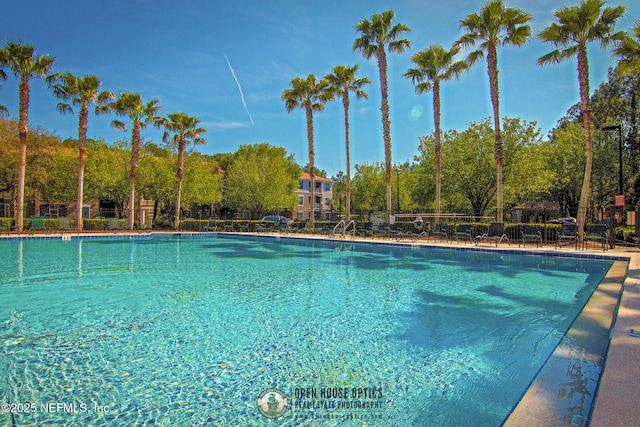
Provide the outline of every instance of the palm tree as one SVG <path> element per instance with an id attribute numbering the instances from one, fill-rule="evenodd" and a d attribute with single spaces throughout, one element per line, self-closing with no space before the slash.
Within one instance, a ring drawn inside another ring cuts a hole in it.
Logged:
<path id="1" fill-rule="evenodd" d="M 458 54 L 460 47 L 454 47 L 448 51 L 440 45 L 434 44 L 427 49 L 418 52 L 410 59 L 417 67 L 411 68 L 404 74 L 404 78 L 410 78 L 415 85 L 416 94 L 423 94 L 433 90 L 433 109 L 435 129 L 435 165 L 436 179 L 435 214 L 437 223 L 440 214 L 441 184 L 441 138 L 440 119 L 441 115 L 440 106 L 440 83 L 455 78 L 459 77 L 461 73 L 469 68 L 469 64 L 465 61 L 454 61 L 454 57 Z"/>
<path id="2" fill-rule="evenodd" d="M 392 161 L 389 112 L 387 67 L 386 48 L 389 52 L 402 53 L 407 48 L 411 47 L 410 40 L 398 38 L 405 32 L 410 32 L 410 28 L 400 23 L 393 25 L 395 14 L 391 9 L 380 14 L 374 13 L 369 20 L 363 19 L 356 25 L 356 29 L 362 35 L 354 41 L 353 50 L 360 52 L 367 60 L 374 56 L 377 60 L 380 78 L 381 90 L 381 106 L 383 134 L 385 157 L 386 183 L 386 198 L 387 220 L 391 215 L 392 204 L 391 193 Z"/>
<path id="3" fill-rule="evenodd" d="M 589 67 L 587 55 L 587 46 L 589 42 L 598 41 L 603 48 L 615 40 L 621 40 L 624 36 L 623 32 L 613 33 L 616 22 L 625 12 L 625 6 L 609 7 L 604 8 L 605 0 L 581 0 L 580 5 L 572 7 L 563 7 L 553 12 L 557 21 L 538 33 L 539 40 L 552 43 L 558 48 L 536 60 L 539 66 L 550 63 L 557 63 L 577 55 L 577 65 L 580 99 L 580 106 L 584 122 L 586 162 L 578 209 L 579 241 L 582 242 L 584 235 L 584 228 L 590 188 L 592 160 L 591 114 L 589 80 Z"/>
<path id="4" fill-rule="evenodd" d="M 470 52 L 467 58 L 468 64 L 473 65 L 484 57 L 486 51 L 491 100 L 493 109 L 494 125 L 494 159 L 496 163 L 497 174 L 496 200 L 497 198 L 496 221 L 503 222 L 503 184 L 502 170 L 504 158 L 503 142 L 500 127 L 499 94 L 497 58 L 497 47 L 504 45 L 523 46 L 531 36 L 531 28 L 527 23 L 532 19 L 531 15 L 519 9 L 506 8 L 501 0 L 489 0 L 481 9 L 479 14 L 471 14 L 461 21 L 460 27 L 465 29 L 466 33 L 455 44 L 469 49 L 479 43 L 479 49 Z"/>
<path id="5" fill-rule="evenodd" d="M 166 119 L 162 119 L 158 121 L 159 125 L 163 126 L 166 130 L 163 135 L 163 142 L 178 149 L 178 155 L 177 178 L 178 182 L 175 215 L 175 228 L 179 228 L 180 214 L 181 197 L 184 163 L 184 156 L 186 148 L 189 142 L 193 142 L 194 145 L 199 144 L 205 144 L 205 139 L 199 135 L 208 131 L 202 127 L 198 127 L 199 119 L 188 115 L 182 112 L 176 113 L 168 113 Z"/>
<path id="6" fill-rule="evenodd" d="M 34 46 L 7 41 L 0 51 L 0 68 L 9 67 L 19 81 L 19 125 L 20 155 L 18 173 L 18 187 L 16 221 L 17 230 L 21 232 L 23 225 L 25 175 L 28 126 L 28 112 L 30 93 L 30 80 L 35 77 L 45 77 L 50 71 L 55 61 L 54 57 L 46 55 L 36 55 Z"/>
<path id="7" fill-rule="evenodd" d="M 637 19 L 631 28 L 634 38 L 628 36 L 624 37 L 618 45 L 613 51 L 613 54 L 619 59 L 618 70 L 622 73 L 636 75 L 640 72 L 640 19 Z"/>
<path id="8" fill-rule="evenodd" d="M 337 65 L 333 68 L 333 72 L 326 74 L 324 78 L 329 84 L 327 90 L 330 97 L 332 98 L 337 95 L 342 97 L 344 112 L 346 151 L 346 222 L 350 221 L 350 206 L 351 186 L 350 163 L 349 121 L 349 107 L 350 103 L 349 94 L 351 92 L 355 93 L 357 99 L 363 98 L 368 99 L 368 94 L 361 88 L 367 84 L 372 84 L 368 78 L 355 78 L 359 65 L 357 64 L 351 67 L 342 65 Z"/>
<path id="9" fill-rule="evenodd" d="M 0 104 L 0 117 L 4 118 L 8 116 L 9 114 L 8 110 L 5 106 Z M 0 80 L 6 80 L 6 74 L 2 68 L 4 63 L 4 62 L 0 57 Z"/>
<path id="10" fill-rule="evenodd" d="M 310 204 L 311 213 L 310 218 L 310 224 L 313 229 L 315 222 L 315 197 L 314 193 L 315 179 L 315 163 L 314 142 L 313 111 L 322 111 L 324 108 L 324 104 L 328 99 L 326 91 L 329 83 L 324 79 L 317 81 L 315 75 L 309 74 L 306 79 L 299 77 L 294 77 L 290 82 L 291 88 L 283 91 L 281 98 L 285 103 L 285 107 L 288 113 L 297 108 L 303 108 L 306 114 L 309 160 L 310 188 L 311 203 Z"/>
<path id="11" fill-rule="evenodd" d="M 78 232 L 84 228 L 82 219 L 84 170 L 87 152 L 86 147 L 89 113 L 89 106 L 95 104 L 94 112 L 99 115 L 107 110 L 107 102 L 115 98 L 114 94 L 108 91 L 99 92 L 102 81 L 94 75 L 75 76 L 68 72 L 53 74 L 47 77 L 47 81 L 55 96 L 71 103 L 58 103 L 57 108 L 62 114 L 73 113 L 72 105 L 79 106 L 78 146 L 79 152 L 76 225 Z"/>
<path id="12" fill-rule="evenodd" d="M 118 98 L 109 104 L 109 109 L 119 116 L 124 117 L 128 117 L 132 124 L 131 145 L 131 158 L 130 163 L 131 167 L 130 178 L 129 209 L 129 229 L 133 230 L 134 226 L 135 202 L 135 184 L 141 140 L 140 130 L 146 128 L 148 124 L 157 122 L 159 119 L 156 115 L 161 107 L 156 104 L 160 101 L 153 99 L 144 104 L 140 93 L 120 92 Z M 112 127 L 126 132 L 126 125 L 122 122 L 118 120 L 112 120 Z"/>

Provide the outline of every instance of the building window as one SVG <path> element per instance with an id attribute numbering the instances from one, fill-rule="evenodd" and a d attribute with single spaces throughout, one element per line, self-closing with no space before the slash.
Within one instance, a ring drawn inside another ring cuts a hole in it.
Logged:
<path id="1" fill-rule="evenodd" d="M 331 192 L 331 190 L 332 184 L 330 183 L 325 183 L 324 190 L 326 192 Z"/>
<path id="2" fill-rule="evenodd" d="M 304 198 L 303 196 L 299 196 L 299 200 L 298 204 L 299 206 L 303 206 L 304 204 Z"/>
<path id="3" fill-rule="evenodd" d="M 321 191 L 322 186 L 321 188 L 322 183 L 317 181 L 313 184 L 315 184 L 315 190 Z"/>
<path id="4" fill-rule="evenodd" d="M 304 189 L 304 182 L 303 180 L 299 180 L 299 189 L 302 190 Z"/>
<path id="5" fill-rule="evenodd" d="M 330 206 L 331 199 L 327 197 L 326 199 L 325 197 L 325 206 Z"/>
<path id="6" fill-rule="evenodd" d="M 325 218 L 325 221 L 331 221 L 331 214 L 327 212 L 327 213 L 324 214 Z"/>

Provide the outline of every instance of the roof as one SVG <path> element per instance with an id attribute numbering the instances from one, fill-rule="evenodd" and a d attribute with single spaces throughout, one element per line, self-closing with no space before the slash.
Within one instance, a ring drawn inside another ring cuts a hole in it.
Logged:
<path id="1" fill-rule="evenodd" d="M 331 182 L 332 184 L 333 180 L 318 176 L 315 176 L 314 179 L 316 181 Z M 306 180 L 310 180 L 310 174 L 306 172 L 303 172 L 300 177 L 300 179 Z"/>

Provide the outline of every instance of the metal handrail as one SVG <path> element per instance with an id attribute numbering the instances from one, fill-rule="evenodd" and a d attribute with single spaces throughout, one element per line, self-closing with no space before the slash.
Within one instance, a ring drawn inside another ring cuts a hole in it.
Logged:
<path id="1" fill-rule="evenodd" d="M 344 234 L 345 223 L 344 220 L 340 220 L 334 227 L 333 230 L 333 234 Z M 343 227 L 342 229 L 342 233 L 337 233 L 336 230 L 340 227 L 341 223 Z"/>
<path id="2" fill-rule="evenodd" d="M 352 236 L 352 240 L 355 239 L 356 225 L 356 224 L 354 220 L 350 220 L 345 226 L 343 230 L 343 237 L 346 237 L 346 232 L 347 228 L 351 225 L 353 225 L 350 231 L 349 232 Z"/>

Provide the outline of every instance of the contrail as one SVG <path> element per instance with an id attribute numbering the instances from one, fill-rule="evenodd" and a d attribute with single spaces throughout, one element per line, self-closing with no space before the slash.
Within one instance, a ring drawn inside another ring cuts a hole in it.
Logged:
<path id="1" fill-rule="evenodd" d="M 251 114 L 248 109 L 246 104 L 241 86 L 236 76 L 228 58 L 226 54 L 224 54 L 225 57 L 230 70 L 233 77 L 239 89 L 239 90 L 241 97 L 242 103 L 246 111 L 249 116 L 251 123 L 254 124 Z"/>

